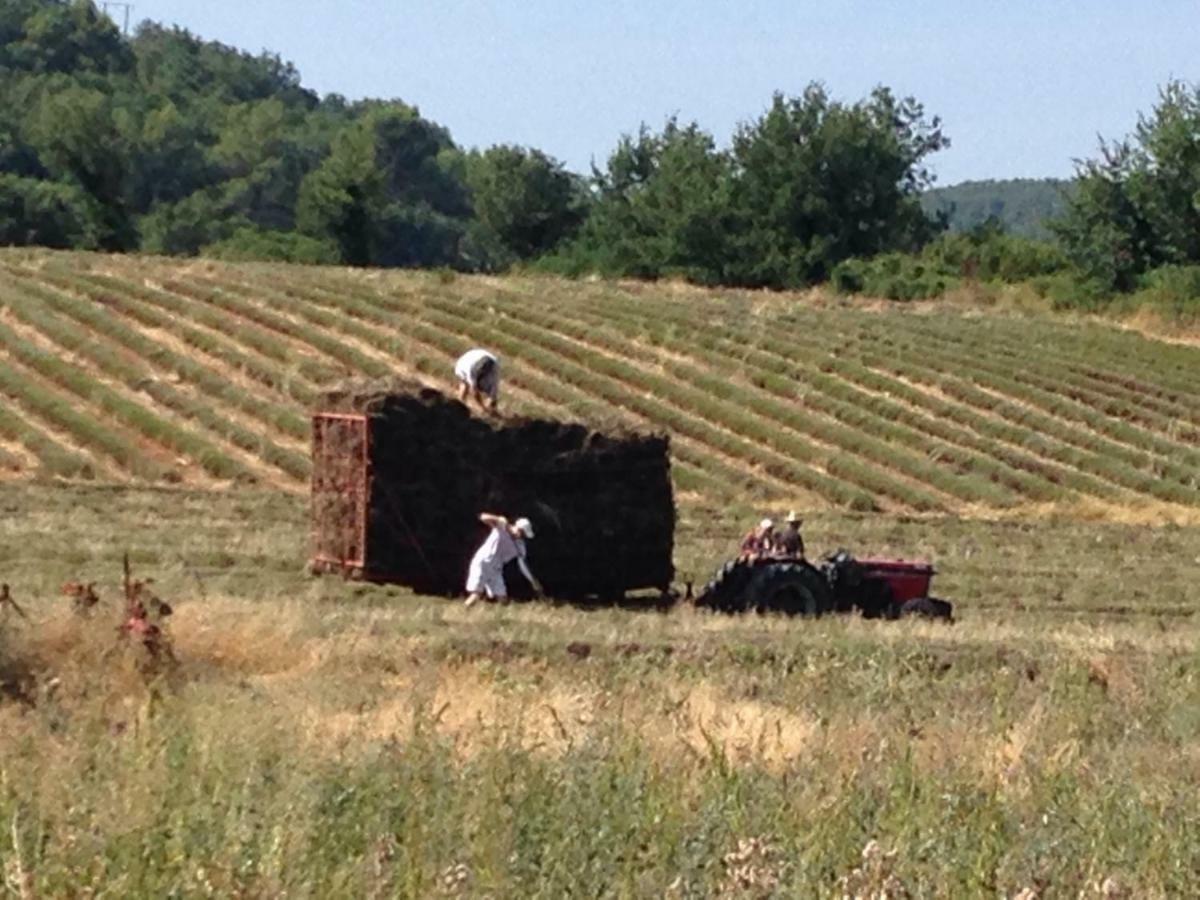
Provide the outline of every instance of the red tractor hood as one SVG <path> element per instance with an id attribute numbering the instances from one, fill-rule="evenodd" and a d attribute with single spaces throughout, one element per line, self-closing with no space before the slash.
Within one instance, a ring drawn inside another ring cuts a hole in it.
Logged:
<path id="1" fill-rule="evenodd" d="M 867 576 L 884 580 L 889 584 L 895 602 L 902 603 L 911 599 L 929 596 L 931 582 L 936 569 L 928 562 L 866 558 L 857 560 Z"/>

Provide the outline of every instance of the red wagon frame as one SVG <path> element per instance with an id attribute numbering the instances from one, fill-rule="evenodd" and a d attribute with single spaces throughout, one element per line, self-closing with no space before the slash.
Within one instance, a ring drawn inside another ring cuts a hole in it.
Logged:
<path id="1" fill-rule="evenodd" d="M 370 490 L 371 431 L 367 415 L 362 414 L 319 413 L 312 415 L 311 519 L 313 523 L 311 567 L 314 572 L 339 572 L 349 577 L 362 577 L 366 568 L 368 513 Z"/>

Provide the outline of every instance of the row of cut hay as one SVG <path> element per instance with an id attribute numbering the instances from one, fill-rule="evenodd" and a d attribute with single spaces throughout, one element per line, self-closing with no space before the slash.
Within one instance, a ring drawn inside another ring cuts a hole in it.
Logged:
<path id="1" fill-rule="evenodd" d="M 96 283 L 81 277 L 76 281 L 50 282 L 116 312 L 143 327 L 169 333 L 185 345 L 229 371 L 235 372 L 258 385 L 274 405 L 287 408 L 294 414 L 271 423 L 295 438 L 308 438 L 308 421 L 301 418 L 298 429 L 293 419 L 300 418 L 289 402 L 309 406 L 317 395 L 317 388 L 296 369 L 290 356 L 282 360 L 272 355 L 265 355 L 245 341 L 248 329 L 230 329 L 228 320 L 225 329 L 219 330 L 210 325 L 198 325 L 175 306 L 169 296 L 155 290 L 133 286 L 123 289 L 119 282 Z M 236 339 L 238 331 L 243 335 L 243 342 Z"/>
<path id="2" fill-rule="evenodd" d="M 179 476 L 169 468 L 148 457 L 142 448 L 127 438 L 123 430 L 113 429 L 103 416 L 79 410 L 79 395 L 61 382 L 74 384 L 80 373 L 76 368 L 32 348 L 8 327 L 0 323 L 0 347 L 9 355 L 9 362 L 0 365 L 0 391 L 34 417 L 69 435 L 74 443 L 102 454 L 131 476 L 149 481 L 159 481 Z M 90 396 L 91 384 L 84 384 L 85 398 Z"/>
<path id="3" fill-rule="evenodd" d="M 0 418 L 0 437 L 22 446 L 36 458 L 39 475 L 70 479 L 93 479 L 98 475 L 96 463 L 86 456 L 68 448 L 18 414 L 17 409 L 13 405 L 8 407 Z M 23 398 L 27 404 L 32 400 L 30 393 L 35 387 L 15 371 L 8 368 L 0 361 L 0 392 L 15 400 Z"/>
<path id="4" fill-rule="evenodd" d="M 309 473 L 308 455 L 276 445 L 266 433 L 267 421 L 254 431 L 232 420 L 223 407 L 242 409 L 258 419 L 269 405 L 233 386 L 231 382 L 145 338 L 119 321 L 78 300 L 74 302 L 33 285 L 22 286 L 22 293 L 33 299 L 31 303 L 13 302 L 12 308 L 29 324 L 58 345 L 86 359 L 99 370 L 146 395 L 165 408 L 192 421 L 241 450 L 278 469 L 295 480 L 305 480 Z M 144 367 L 150 364 L 174 374 L 205 394 L 209 402 L 200 402 L 157 377 L 148 377 Z M 220 462 L 206 464 L 204 459 L 197 459 L 214 477 L 249 478 L 249 470 L 241 471 L 235 459 L 227 462 L 221 475 Z M 86 330 L 49 315 L 48 308 L 64 314 L 86 326 Z M 125 356 L 115 351 L 114 347 L 123 349 Z"/>
<path id="5" fill-rule="evenodd" d="M 134 433 L 198 464 L 212 477 L 225 480 L 253 481 L 256 477 L 253 470 L 229 456 L 205 437 L 167 418 L 98 380 L 76 363 L 26 344 L 19 350 L 10 349 L 13 355 L 45 377 L 111 416 Z M 144 378 L 139 361 L 123 358 L 95 339 L 92 334 L 50 314 L 36 303 L 9 292 L 4 299 L 5 308 L 62 351 L 87 360 L 119 384 L 134 392 L 143 392 L 151 385 Z M 167 385 L 160 384 L 158 392 L 167 406 L 185 405 L 189 402 Z M 15 333 L 9 332 L 5 340 L 21 340 Z M 203 416 L 203 411 L 191 410 L 195 414 Z"/>
<path id="6" fill-rule="evenodd" d="M 966 502 L 981 503 L 996 507 L 1011 506 L 1036 490 L 990 458 L 958 448 L 899 422 L 876 409 L 880 404 L 867 404 L 841 381 L 791 360 L 768 358 L 750 345 L 680 321 L 638 317 L 606 307 L 601 315 L 605 322 L 619 321 L 627 331 L 677 355 L 689 355 L 699 365 L 683 375 L 694 383 L 714 391 L 724 391 L 783 425 L 810 434 L 842 451 L 848 452 Z M 825 421 L 802 413 L 800 409 L 825 415 Z M 577 321 L 598 322 L 599 318 L 581 318 Z"/>
<path id="7" fill-rule="evenodd" d="M 956 338 L 953 333 L 919 334 L 918 340 L 937 342 L 951 351 L 968 355 L 981 370 L 1009 377 L 1013 383 L 1024 386 L 1019 399 L 1032 403 L 1064 421 L 1074 421 L 1118 443 L 1184 462 L 1179 471 L 1200 465 L 1200 454 L 1193 445 L 1197 437 L 1195 430 L 1190 430 L 1191 438 L 1165 440 L 1158 432 L 1170 432 L 1178 421 L 1143 409 L 1137 409 L 1112 397 L 1068 384 L 1057 369 L 1045 365 L 1038 347 L 1032 348 L 1024 358 L 994 361 L 986 351 L 988 329 L 980 329 L 982 333 Z M 1137 421 L 1142 427 L 1131 425 L 1130 421 Z"/>
<path id="8" fill-rule="evenodd" d="M 911 377 L 925 379 L 927 383 L 933 383 L 942 392 L 999 418 L 1025 426 L 1035 435 L 1030 446 L 1037 450 L 1077 469 L 1091 473 L 1121 487 L 1166 501 L 1196 505 L 1196 500 L 1187 489 L 1164 481 L 1105 455 L 1101 450 L 1080 448 L 1081 438 L 1075 430 L 1062 425 L 1059 420 L 1008 400 L 998 393 L 982 389 L 969 381 L 956 377 L 948 370 L 930 380 L 929 366 L 913 366 L 908 372 Z M 903 366 L 890 354 L 883 354 L 871 361 L 873 367 L 901 373 Z M 980 377 L 973 380 L 988 387 L 987 378 Z"/>
<path id="9" fill-rule="evenodd" d="M 909 342 L 897 333 L 880 333 L 876 338 L 891 351 L 920 357 L 929 368 L 947 374 L 970 372 L 970 381 L 986 390 L 975 389 L 976 394 L 991 395 L 994 402 L 987 407 L 1017 421 L 1025 421 L 1038 430 L 1100 457 L 1104 462 L 1102 473 L 1123 485 L 1165 500 L 1193 505 L 1200 503 L 1200 492 L 1196 487 L 1196 470 L 1124 444 L 1110 436 L 1091 430 L 1082 423 L 1089 415 L 1078 404 L 1016 379 L 1002 367 L 992 367 L 968 354 L 944 345 L 932 353 L 923 341 Z"/>
<path id="10" fill-rule="evenodd" d="M 626 407 L 676 432 L 718 449 L 784 482 L 837 504 L 863 508 L 871 502 L 869 496 L 843 480 L 809 467 L 815 456 L 810 446 L 798 441 L 772 440 L 772 450 L 756 444 L 753 418 L 728 409 L 725 402 L 712 399 L 701 392 L 680 387 L 671 379 L 647 373 L 615 358 L 581 352 L 581 348 L 552 330 L 533 325 L 526 313 L 519 317 L 493 316 L 484 321 L 474 309 L 425 296 L 420 303 L 428 318 L 439 315 L 476 329 L 481 339 L 504 333 L 512 342 L 510 356 L 516 360 L 538 354 L 540 365 L 576 382 L 586 391 L 603 397 L 615 405 Z"/>

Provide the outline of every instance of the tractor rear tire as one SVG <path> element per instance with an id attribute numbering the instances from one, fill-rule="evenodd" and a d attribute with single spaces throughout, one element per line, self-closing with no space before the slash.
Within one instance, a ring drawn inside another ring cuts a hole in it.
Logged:
<path id="1" fill-rule="evenodd" d="M 817 617 L 829 612 L 831 607 L 830 591 L 824 578 L 816 569 L 801 563 L 771 563 L 757 568 L 746 592 L 754 609 L 760 613 L 779 612 L 794 616 Z"/>

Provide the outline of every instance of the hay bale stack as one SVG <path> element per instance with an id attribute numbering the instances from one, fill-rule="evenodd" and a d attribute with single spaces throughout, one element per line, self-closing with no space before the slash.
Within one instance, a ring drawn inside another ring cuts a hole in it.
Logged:
<path id="1" fill-rule="evenodd" d="M 477 517 L 482 510 L 532 519 L 537 535 L 529 544 L 529 563 L 552 597 L 567 599 L 616 598 L 633 589 L 668 587 L 673 577 L 672 553 L 675 518 L 667 437 L 641 434 L 602 432 L 583 424 L 515 418 L 496 423 L 472 416 L 464 405 L 431 389 L 400 381 L 383 385 L 347 385 L 325 395 L 327 411 L 365 413 L 369 419 L 370 447 L 365 577 L 404 583 L 425 594 L 461 594 L 470 557 L 487 534 Z M 525 583 L 519 576 L 507 578 L 511 592 L 519 596 Z"/>

